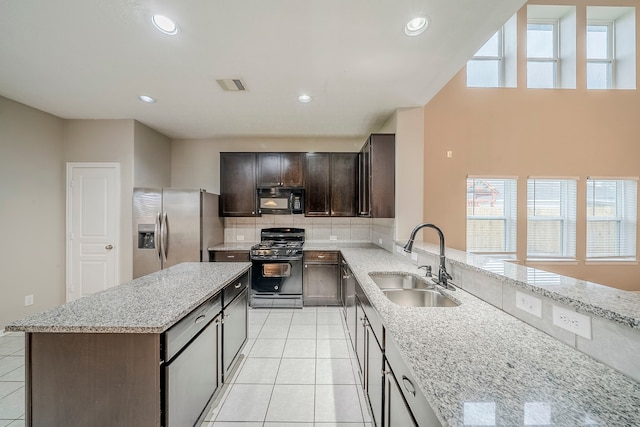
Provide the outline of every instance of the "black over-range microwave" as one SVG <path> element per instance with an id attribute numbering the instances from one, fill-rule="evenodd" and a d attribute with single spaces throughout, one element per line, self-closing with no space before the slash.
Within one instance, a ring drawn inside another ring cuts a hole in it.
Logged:
<path id="1" fill-rule="evenodd" d="M 299 189 L 268 188 L 270 189 L 257 189 L 259 212 L 261 214 L 300 214 L 304 213 L 304 189 Z"/>

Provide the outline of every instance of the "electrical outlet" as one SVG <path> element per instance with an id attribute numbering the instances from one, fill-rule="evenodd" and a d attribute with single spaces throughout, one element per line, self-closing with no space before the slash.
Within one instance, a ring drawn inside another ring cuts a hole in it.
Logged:
<path id="1" fill-rule="evenodd" d="M 540 298 L 537 298 L 522 292 L 516 291 L 516 307 L 522 310 L 539 318 L 542 318 L 542 302 Z"/>
<path id="2" fill-rule="evenodd" d="M 338 237 L 335 235 L 330 235 L 329 238 L 330 241 L 334 241 L 338 240 Z"/>
<path id="3" fill-rule="evenodd" d="M 379 245 L 382 245 L 383 243 L 383 239 L 379 238 L 378 241 Z"/>
<path id="4" fill-rule="evenodd" d="M 237 235 L 237 241 L 243 241 L 245 240 L 245 236 L 243 235 Z"/>
<path id="5" fill-rule="evenodd" d="M 27 306 L 33 305 L 34 301 L 34 297 L 32 294 L 30 295 L 25 296 L 24 305 Z"/>
<path id="6" fill-rule="evenodd" d="M 553 324 L 587 339 L 591 340 L 591 317 L 554 305 L 553 308 Z"/>
<path id="7" fill-rule="evenodd" d="M 452 150 L 448 150 L 446 153 L 446 157 L 448 158 L 452 158 L 453 156 L 453 152 Z"/>

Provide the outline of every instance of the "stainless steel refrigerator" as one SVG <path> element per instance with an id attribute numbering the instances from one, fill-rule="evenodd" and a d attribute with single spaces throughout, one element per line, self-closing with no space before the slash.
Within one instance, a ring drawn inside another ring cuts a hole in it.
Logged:
<path id="1" fill-rule="evenodd" d="M 182 262 L 193 261 L 193 262 L 208 261 L 208 248 L 223 242 L 224 238 L 223 222 L 219 215 L 219 196 L 197 189 L 151 188 L 134 188 L 133 199 L 133 279 Z"/>

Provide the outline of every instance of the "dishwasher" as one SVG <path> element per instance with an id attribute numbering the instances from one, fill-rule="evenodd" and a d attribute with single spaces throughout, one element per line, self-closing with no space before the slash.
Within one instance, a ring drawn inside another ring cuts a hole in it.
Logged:
<path id="1" fill-rule="evenodd" d="M 162 401 L 163 427 L 183 427 L 196 425 L 203 419 L 212 397 L 222 382 L 221 356 L 221 297 L 219 293 L 210 299 L 189 315 L 168 330 L 164 335 L 163 342 L 164 362 L 162 372 L 165 392 Z"/>

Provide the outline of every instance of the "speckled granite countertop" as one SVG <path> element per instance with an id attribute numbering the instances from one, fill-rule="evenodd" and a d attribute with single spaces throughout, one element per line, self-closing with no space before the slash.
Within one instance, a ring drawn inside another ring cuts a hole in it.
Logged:
<path id="1" fill-rule="evenodd" d="M 193 263 L 180 264 L 89 296 L 62 305 L 53 309 L 13 322 L 5 327 L 6 331 L 92 333 L 162 333 L 250 268 L 250 263 Z"/>
<path id="2" fill-rule="evenodd" d="M 405 363 L 414 375 L 419 387 L 443 424 L 448 426 L 487 425 L 511 426 L 530 425 L 578 426 L 583 425 L 612 426 L 640 426 L 640 384 L 595 360 L 460 289 L 448 293 L 460 302 L 460 306 L 452 308 L 423 308 L 401 307 L 389 301 L 367 274 L 372 271 L 405 271 L 425 275 L 416 266 L 382 249 L 342 249 L 342 253 L 396 345 Z"/>
<path id="3" fill-rule="evenodd" d="M 214 246 L 207 249 L 210 251 L 249 251 L 253 245 L 254 245 L 258 242 L 234 242 L 232 243 L 225 243 Z"/>
<path id="4" fill-rule="evenodd" d="M 454 265 L 458 263 L 470 268 L 498 278 L 504 282 L 539 294 L 574 307 L 585 312 L 640 330 L 640 294 L 633 293 L 602 285 L 508 262 L 496 261 L 486 257 L 448 248 L 446 252 L 448 263 Z M 414 245 L 414 250 L 438 254 L 438 246 L 417 241 Z"/>

